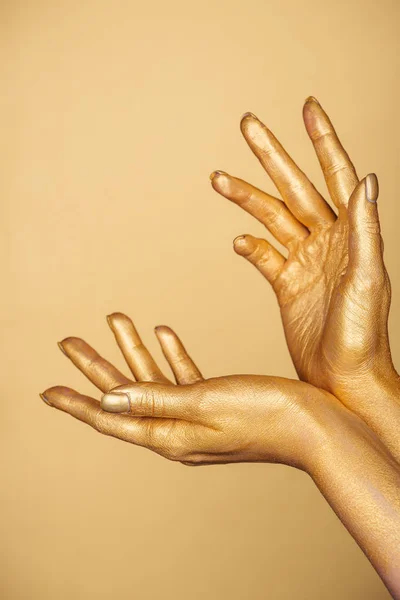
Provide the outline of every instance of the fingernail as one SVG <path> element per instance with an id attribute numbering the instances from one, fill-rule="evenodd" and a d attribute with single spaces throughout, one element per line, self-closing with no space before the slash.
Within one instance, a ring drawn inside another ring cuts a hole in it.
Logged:
<path id="1" fill-rule="evenodd" d="M 67 354 L 62 344 L 62 342 L 57 342 L 58 346 L 63 353 L 63 354 L 67 356 Z"/>
<path id="2" fill-rule="evenodd" d="M 379 188 L 377 176 L 373 173 L 371 173 L 366 176 L 365 180 L 366 198 L 369 202 L 374 203 L 377 201 L 379 193 Z"/>
<path id="3" fill-rule="evenodd" d="M 163 330 L 170 330 L 170 328 L 168 326 L 164 325 L 158 325 L 154 327 L 155 332 L 156 331 Z"/>
<path id="4" fill-rule="evenodd" d="M 113 329 L 113 323 L 111 318 L 112 314 L 108 315 L 106 315 L 106 318 L 107 322 L 111 329 Z"/>
<path id="5" fill-rule="evenodd" d="M 130 401 L 128 395 L 123 393 L 107 393 L 102 396 L 100 404 L 101 407 L 104 411 L 116 413 L 123 412 L 128 412 L 130 409 Z"/>
<path id="6" fill-rule="evenodd" d="M 215 176 L 222 175 L 227 175 L 227 173 L 221 170 L 216 170 L 210 174 L 210 179 L 213 180 Z"/>
<path id="7" fill-rule="evenodd" d="M 243 241 L 246 237 L 245 235 L 240 235 L 236 237 L 233 241 L 233 245 L 235 245 L 239 242 Z"/>
<path id="8" fill-rule="evenodd" d="M 314 102 L 319 105 L 320 105 L 320 104 L 317 99 L 313 96 L 308 96 L 305 101 L 305 103 Z"/>
<path id="9" fill-rule="evenodd" d="M 45 396 L 44 393 L 41 393 L 39 394 L 42 400 L 49 406 L 53 406 L 48 400 Z"/>
<path id="10" fill-rule="evenodd" d="M 249 117 L 253 118 L 257 120 L 258 120 L 257 116 L 250 112 L 246 112 L 242 115 L 241 120 L 242 120 Z"/>

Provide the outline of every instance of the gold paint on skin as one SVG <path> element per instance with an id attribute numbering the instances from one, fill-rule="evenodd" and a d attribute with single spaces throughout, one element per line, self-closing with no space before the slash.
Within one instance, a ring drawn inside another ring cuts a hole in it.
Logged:
<path id="1" fill-rule="evenodd" d="M 212 172 L 210 175 L 210 179 L 212 180 L 220 175 L 226 175 L 226 173 L 224 171 L 219 170 Z"/>
<path id="2" fill-rule="evenodd" d="M 129 379 L 80 338 L 65 338 L 59 347 L 103 393 L 101 401 L 60 386 L 47 389 L 41 396 L 44 401 L 86 423 L 98 431 L 147 448 L 171 460 L 194 466 L 230 462 L 279 462 L 306 471 L 375 568 L 394 598 L 400 599 L 400 380 L 392 363 L 387 332 L 391 288 L 382 255 L 382 243 L 376 201 L 379 192 L 377 178 L 373 173 L 360 181 L 324 110 L 315 98 L 309 96 L 303 107 L 304 124 L 316 151 L 333 203 L 340 209 L 337 215 L 268 129 L 251 112 L 242 116 L 241 127 L 247 142 L 282 194 L 281 201 L 230 175 L 214 172 L 210 177 L 215 190 L 251 213 L 272 232 L 274 219 L 281 219 L 274 235 L 297 224 L 307 233 L 287 239 L 288 257 L 284 258 L 268 241 L 245 234 L 234 239 L 234 250 L 252 263 L 271 283 L 278 299 L 286 338 L 300 381 L 256 375 L 236 375 L 204 379 L 176 334 L 166 326 L 156 327 L 156 335 L 178 383 L 175 387 L 162 373 L 141 340 L 130 318 L 117 312 L 107 318 L 117 342 L 137 382 Z"/>
<path id="3" fill-rule="evenodd" d="M 282 242 L 281 233 L 288 225 L 288 214 L 309 228 L 309 236 L 292 240 L 286 260 L 282 260 L 279 251 L 265 240 L 248 235 L 233 246 L 234 250 L 254 265 L 272 285 L 277 297 L 289 350 L 300 379 L 329 391 L 360 416 L 379 436 L 396 459 L 400 463 L 400 438 L 398 434 L 400 419 L 400 379 L 392 363 L 387 330 L 390 301 L 390 283 L 383 260 L 383 244 L 380 234 L 379 217 L 375 203 L 379 190 L 377 177 L 373 173 L 359 181 L 353 164 L 343 147 L 327 114 L 315 98 L 308 97 L 303 108 L 303 119 L 323 172 L 332 201 L 340 208 L 337 216 L 272 134 L 261 122 L 248 119 L 242 131 L 247 142 L 285 199 L 287 211 L 280 214 L 279 228 L 274 229 L 277 217 L 269 209 L 270 197 L 250 184 L 229 175 L 230 186 L 212 182 L 212 188 L 241 207 L 240 194 L 244 184 L 250 187 L 252 200 L 242 207 L 265 225 L 278 241 Z M 327 209 L 334 219 L 326 219 Z"/>
<path id="4" fill-rule="evenodd" d="M 313 102 L 319 105 L 319 103 L 317 99 L 313 96 L 308 96 L 305 101 L 305 103 L 308 103 Z"/>
<path id="5" fill-rule="evenodd" d="M 56 386 L 45 391 L 44 396 L 49 404 L 86 423 L 100 432 L 149 449 L 169 459 L 193 466 L 233 462 L 279 462 L 305 471 L 310 475 L 335 512 L 366 554 L 392 593 L 400 592 L 400 588 L 393 581 L 393 566 L 399 561 L 400 533 L 400 467 L 380 440 L 357 415 L 349 410 L 330 393 L 305 383 L 284 378 L 252 375 L 234 375 L 198 381 L 189 385 L 177 385 L 154 382 L 133 382 L 108 390 L 106 384 L 101 402 L 68 388 Z M 76 364 L 91 381 L 106 381 L 117 371 L 80 338 L 68 338 L 67 353 L 73 357 Z M 165 340 L 171 341 L 165 354 L 171 364 L 192 363 L 175 333 L 165 325 L 157 328 L 161 346 L 166 345 Z M 117 319 L 132 343 L 135 339 L 135 328 L 128 317 L 119 313 Z M 155 370 L 150 356 L 148 369 Z M 131 362 L 138 356 L 134 352 Z M 117 335 L 117 343 L 123 338 Z"/>
<path id="6" fill-rule="evenodd" d="M 129 396 L 125 393 L 113 393 L 107 394 L 107 393 L 102 396 L 100 404 L 101 408 L 106 411 L 118 413 L 123 412 L 130 412 L 130 403 Z"/>
<path id="7" fill-rule="evenodd" d="M 379 193 L 379 186 L 377 178 L 375 174 L 371 173 L 372 174 L 368 174 L 365 180 L 366 192 L 366 197 L 368 201 L 373 203 L 377 201 Z"/>
<path id="8" fill-rule="evenodd" d="M 305 239 L 309 234 L 308 229 L 292 214 L 281 200 L 252 186 L 242 179 L 232 177 L 226 173 L 222 175 L 211 178 L 213 188 L 250 214 L 254 215 L 264 226 L 267 222 L 267 228 L 283 246 L 289 247 L 298 240 Z"/>

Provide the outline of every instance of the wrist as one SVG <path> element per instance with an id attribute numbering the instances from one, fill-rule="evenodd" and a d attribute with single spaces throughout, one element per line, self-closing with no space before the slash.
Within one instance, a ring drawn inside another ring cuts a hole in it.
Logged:
<path id="1" fill-rule="evenodd" d="M 342 382 L 333 386 L 332 392 L 337 397 L 347 406 L 352 410 L 361 405 L 365 404 L 367 407 L 372 401 L 379 402 L 381 398 L 393 403 L 400 404 L 400 377 L 390 360 L 382 365 L 369 370 L 363 370 Z"/>
<path id="2" fill-rule="evenodd" d="M 368 436 L 369 428 L 363 421 L 332 394 L 322 389 L 304 384 L 309 388 L 302 392 L 299 402 L 301 409 L 302 418 L 298 428 L 299 446 L 304 457 L 302 468 L 312 477 L 314 473 L 335 447 L 344 436 Z"/>
<path id="3" fill-rule="evenodd" d="M 315 481 L 326 477 L 331 468 L 340 469 L 339 464 L 356 465 L 368 462 L 368 456 L 376 455 L 400 468 L 387 446 L 365 421 L 345 406 L 335 397 L 323 391 L 326 396 L 325 402 L 321 405 L 321 409 L 316 417 L 316 423 L 317 441 L 314 452 L 310 460 L 308 472 Z"/>
<path id="4" fill-rule="evenodd" d="M 370 429 L 366 422 L 355 413 L 349 409 L 337 398 L 324 390 L 319 389 L 320 400 L 313 413 L 314 434 L 312 451 L 308 453 L 307 471 L 313 479 L 322 472 L 327 469 L 344 454 L 349 453 L 362 457 L 363 453 L 377 445 L 379 449 L 383 448 L 383 452 L 387 454 L 387 450 L 375 432 Z"/>
<path id="5" fill-rule="evenodd" d="M 400 378 L 389 359 L 385 362 L 380 361 L 381 367 L 366 371 L 339 385 L 334 386 L 332 392 L 344 405 L 364 421 L 368 427 L 375 433 L 400 464 L 400 439 L 398 435 L 398 429 L 400 421 Z"/>

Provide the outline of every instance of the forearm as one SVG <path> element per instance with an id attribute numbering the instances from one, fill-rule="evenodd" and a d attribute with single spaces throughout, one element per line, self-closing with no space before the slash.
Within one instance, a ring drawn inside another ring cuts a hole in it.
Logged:
<path id="1" fill-rule="evenodd" d="M 400 467 L 377 436 L 354 414 L 344 408 L 340 411 L 335 406 L 324 418 L 321 426 L 322 434 L 322 441 L 315 460 L 309 472 L 317 486 L 339 518 L 364 552 L 394 597 L 400 600 Z"/>

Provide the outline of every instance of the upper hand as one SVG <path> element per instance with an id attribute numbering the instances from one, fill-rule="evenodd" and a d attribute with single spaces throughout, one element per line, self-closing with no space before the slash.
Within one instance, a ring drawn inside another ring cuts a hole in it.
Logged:
<path id="1" fill-rule="evenodd" d="M 249 260 L 271 283 L 279 302 L 287 343 L 298 374 L 301 379 L 332 392 L 351 408 L 357 411 L 375 379 L 398 381 L 391 358 L 387 329 L 390 300 L 390 284 L 383 260 L 383 243 L 381 238 L 376 200 L 378 195 L 378 181 L 374 174 L 360 181 L 349 157 L 342 146 L 328 117 L 318 102 L 310 96 L 303 107 L 303 119 L 319 160 L 332 202 L 337 208 L 336 214 L 304 173 L 294 162 L 270 130 L 249 112 L 242 118 L 241 129 L 246 141 L 280 192 L 283 202 L 242 180 L 217 170 L 211 176 L 214 189 L 257 218 L 288 251 L 287 259 L 269 242 L 246 235 L 235 238 L 234 250 Z M 367 199 L 366 184 L 371 198 Z"/>

